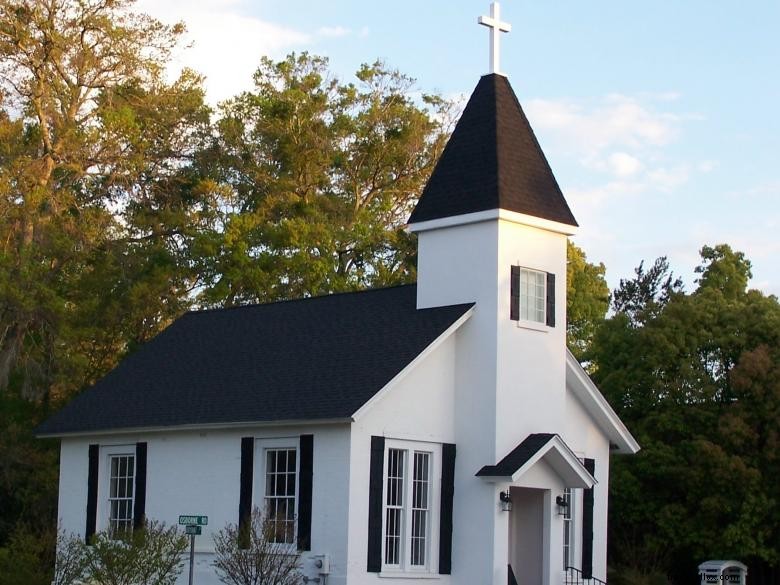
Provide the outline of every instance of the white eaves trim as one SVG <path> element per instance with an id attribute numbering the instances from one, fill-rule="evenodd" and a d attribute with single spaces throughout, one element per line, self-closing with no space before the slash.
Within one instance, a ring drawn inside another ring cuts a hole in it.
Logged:
<path id="1" fill-rule="evenodd" d="M 607 436 L 612 444 L 616 446 L 616 453 L 633 454 L 638 452 L 641 447 L 601 393 L 571 352 L 567 350 L 566 371 L 566 385 L 580 401 L 588 413 Z"/>
<path id="2" fill-rule="evenodd" d="M 358 409 L 352 416 L 352 421 L 357 421 L 366 414 L 369 410 L 396 386 L 421 362 L 438 347 L 464 323 L 473 313 L 475 307 L 472 306 L 457 320 L 431 343 L 381 389 Z"/>
<path id="3" fill-rule="evenodd" d="M 35 434 L 36 438 L 59 438 L 119 435 L 130 435 L 163 432 L 179 432 L 196 431 L 203 432 L 215 430 L 224 430 L 245 429 L 292 426 L 308 426 L 346 424 L 353 422 L 351 417 L 344 418 L 272 420 L 268 421 L 250 421 L 215 423 L 205 423 L 159 426 L 131 427 L 101 430 Z"/>
<path id="4" fill-rule="evenodd" d="M 502 482 L 515 483 L 519 481 L 523 475 L 536 465 L 539 461 L 544 460 L 556 473 L 564 481 L 565 487 L 590 489 L 598 482 L 587 470 L 577 457 L 566 444 L 560 436 L 555 435 L 541 448 L 510 476 L 480 476 L 480 478 L 490 483 L 498 483 Z"/>
<path id="5" fill-rule="evenodd" d="M 464 225 L 498 219 L 559 233 L 569 236 L 576 234 L 579 228 L 566 224 L 529 215 L 501 209 L 492 209 L 483 211 L 464 214 L 409 224 L 408 229 L 412 232 L 420 232 L 458 225 Z"/>

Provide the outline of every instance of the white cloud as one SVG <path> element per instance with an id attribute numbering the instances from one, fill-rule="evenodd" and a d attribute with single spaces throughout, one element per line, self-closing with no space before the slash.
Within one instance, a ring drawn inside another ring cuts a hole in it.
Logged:
<path id="1" fill-rule="evenodd" d="M 780 180 L 766 182 L 734 191 L 728 192 L 726 195 L 733 200 L 743 200 L 748 199 L 757 202 L 761 201 L 774 202 L 780 200 Z"/>
<path id="2" fill-rule="evenodd" d="M 615 197 L 623 197 L 637 195 L 645 191 L 646 185 L 640 181 L 626 181 L 616 180 L 592 187 L 571 187 L 564 190 L 568 199 L 577 202 L 579 208 L 586 208 L 586 212 L 591 208 L 598 208 L 611 199 Z"/>
<path id="3" fill-rule="evenodd" d="M 667 102 L 671 102 L 679 100 L 681 96 L 680 92 L 672 91 L 665 92 L 643 92 L 639 94 L 639 97 L 649 99 L 655 101 Z"/>
<path id="4" fill-rule="evenodd" d="M 146 13 L 168 24 L 184 21 L 188 28 L 187 39 L 193 45 L 178 54 L 170 74 L 175 75 L 184 67 L 189 67 L 205 75 L 208 99 L 212 104 L 252 87 L 252 76 L 262 56 L 280 57 L 293 48 L 310 43 L 312 39 L 309 34 L 262 20 L 248 13 L 248 4 L 243 0 L 173 0 L 140 0 L 135 7 L 137 11 Z"/>
<path id="5" fill-rule="evenodd" d="M 697 170 L 702 173 L 708 173 L 714 170 L 717 166 L 717 161 L 706 160 L 698 163 Z"/>
<path id="6" fill-rule="evenodd" d="M 317 35 L 321 37 L 328 38 L 339 38 L 344 37 L 350 35 L 352 31 L 350 29 L 340 26 L 325 26 L 317 29 Z"/>
<path id="7" fill-rule="evenodd" d="M 607 159 L 613 173 L 619 177 L 627 177 L 635 174 L 642 169 L 643 165 L 636 157 L 624 152 L 615 152 L 608 157 Z"/>
<path id="8" fill-rule="evenodd" d="M 668 148 L 679 138 L 684 122 L 698 117 L 671 111 L 671 103 L 681 97 L 675 92 L 661 93 L 642 93 L 632 96 L 616 93 L 589 100 L 551 99 L 534 99 L 527 102 L 526 110 L 533 126 L 542 137 L 545 149 L 559 159 L 566 159 L 588 172 L 580 175 L 579 184 L 567 184 L 566 193 L 580 202 L 580 209 L 585 212 L 601 207 L 608 201 L 641 195 L 650 196 L 673 192 L 687 182 L 694 173 L 710 172 L 716 166 L 712 160 L 693 163 L 670 157 Z"/>
<path id="9" fill-rule="evenodd" d="M 684 163 L 670 168 L 664 167 L 659 167 L 648 172 L 647 176 L 651 185 L 657 189 L 665 191 L 672 191 L 676 188 L 686 183 L 689 179 L 691 174 L 690 167 Z"/>
<path id="10" fill-rule="evenodd" d="M 569 100 L 533 99 L 527 102 L 526 109 L 534 128 L 549 134 L 572 150 L 588 156 L 595 156 L 607 149 L 629 147 L 637 150 L 645 147 L 667 145 L 677 137 L 679 117 L 673 113 L 656 111 L 636 98 L 618 94 L 612 94 L 602 98 L 597 104 L 579 103 Z"/>

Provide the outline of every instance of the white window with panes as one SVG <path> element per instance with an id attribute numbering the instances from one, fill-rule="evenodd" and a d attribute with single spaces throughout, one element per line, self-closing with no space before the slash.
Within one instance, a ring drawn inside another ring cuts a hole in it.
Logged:
<path id="1" fill-rule="evenodd" d="M 297 532 L 296 528 L 299 466 L 298 447 L 298 439 L 257 439 L 256 444 L 256 455 L 261 463 L 259 470 L 260 480 L 257 484 L 261 491 L 253 501 L 262 503 L 262 509 L 269 524 L 269 528 L 273 542 L 277 544 L 289 544 L 291 547 L 295 545 Z"/>
<path id="2" fill-rule="evenodd" d="M 108 532 L 113 536 L 120 536 L 131 531 L 133 527 L 133 516 L 135 481 L 135 454 L 112 454 L 108 456 Z"/>
<path id="3" fill-rule="evenodd" d="M 573 554 L 574 548 L 574 521 L 573 523 L 574 516 L 572 490 L 569 488 L 564 488 L 563 499 L 566 504 L 565 511 L 563 515 L 563 549 L 562 553 L 563 565 L 564 570 L 571 566 L 575 566 Z"/>
<path id="4" fill-rule="evenodd" d="M 520 311 L 519 316 L 521 320 L 536 322 L 541 323 L 545 323 L 546 286 L 547 273 L 526 268 L 520 268 L 520 282 L 519 295 Z"/>
<path id="5" fill-rule="evenodd" d="M 385 454 L 383 518 L 383 538 L 382 549 L 383 571 L 418 572 L 432 572 L 437 570 L 434 556 L 438 550 L 438 544 L 433 527 L 438 526 L 440 471 L 440 445 L 395 441 L 387 441 Z"/>

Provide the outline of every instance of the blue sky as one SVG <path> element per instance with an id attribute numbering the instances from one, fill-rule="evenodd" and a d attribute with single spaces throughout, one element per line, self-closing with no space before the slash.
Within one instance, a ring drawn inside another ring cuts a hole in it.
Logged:
<path id="1" fill-rule="evenodd" d="M 691 289 L 700 246 L 725 242 L 746 253 L 753 263 L 753 287 L 780 295 L 780 169 L 780 1 L 701 0 L 638 2 L 623 0 L 505 1 L 501 3 L 502 19 L 512 23 L 512 32 L 502 36 L 502 66 L 526 111 L 581 228 L 575 239 L 593 261 L 605 262 L 610 286 L 629 276 L 640 260 L 666 255 Z M 261 54 L 279 58 L 294 50 L 329 56 L 332 70 L 348 80 L 361 63 L 380 59 L 417 79 L 419 88 L 452 97 L 470 94 L 480 75 L 488 72 L 488 30 L 476 24 L 477 16 L 490 12 L 488 0 L 395 0 L 391 2 L 359 2 L 350 0 L 141 0 L 137 7 L 167 21 L 186 21 L 193 46 L 180 56 L 180 61 L 206 74 L 209 98 L 213 103 L 251 85 L 251 75 Z"/>

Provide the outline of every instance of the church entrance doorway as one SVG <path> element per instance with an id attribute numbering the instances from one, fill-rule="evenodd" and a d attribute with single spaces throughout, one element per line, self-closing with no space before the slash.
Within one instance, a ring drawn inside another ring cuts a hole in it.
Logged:
<path id="1" fill-rule="evenodd" d="M 550 490 L 515 487 L 510 488 L 512 504 L 509 522 L 509 584 L 514 585 L 512 581 L 513 575 L 517 585 L 542 585 L 545 581 L 545 558 L 549 553 L 544 544 L 549 541 L 550 526 L 544 513 L 545 507 L 550 498 Z"/>

